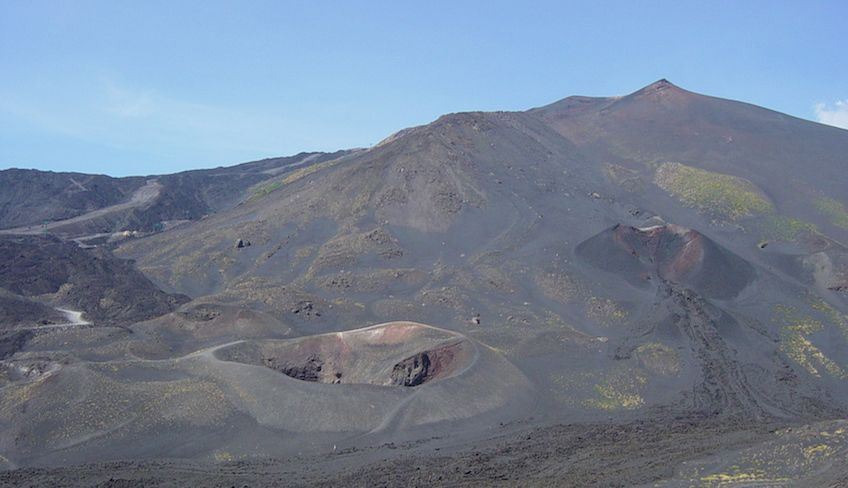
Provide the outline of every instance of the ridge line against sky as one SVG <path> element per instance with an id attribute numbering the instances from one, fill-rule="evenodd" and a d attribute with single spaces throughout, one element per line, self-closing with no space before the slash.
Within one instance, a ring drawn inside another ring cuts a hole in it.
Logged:
<path id="1" fill-rule="evenodd" d="M 848 129 L 848 65 L 845 61 L 844 19 L 848 17 L 848 3 L 838 1 L 786 2 L 759 1 L 675 2 L 537 2 L 519 5 L 507 2 L 431 2 L 424 6 L 394 2 L 159 1 L 137 2 L 87 1 L 9 1 L 0 5 L 0 168 L 18 167 L 124 175 L 166 173 L 310 151 L 370 146 L 396 130 L 428 122 L 445 113 L 472 110 L 523 110 L 573 95 L 607 96 L 627 94 L 663 76 L 687 90 L 741 101 Z"/>

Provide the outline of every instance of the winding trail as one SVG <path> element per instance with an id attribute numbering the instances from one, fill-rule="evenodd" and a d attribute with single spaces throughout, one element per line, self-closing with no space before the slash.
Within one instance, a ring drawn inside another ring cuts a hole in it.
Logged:
<path id="1" fill-rule="evenodd" d="M 59 329 L 83 326 L 93 325 L 93 323 L 83 318 L 83 312 L 69 309 L 59 308 L 54 308 L 63 314 L 68 322 L 57 324 L 51 324 L 18 328 L 14 330 L 34 330 Z"/>

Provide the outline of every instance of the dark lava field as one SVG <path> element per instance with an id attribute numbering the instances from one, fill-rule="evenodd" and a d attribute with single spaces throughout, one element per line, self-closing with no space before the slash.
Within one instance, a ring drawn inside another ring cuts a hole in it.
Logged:
<path id="1" fill-rule="evenodd" d="M 499 487 L 626 486 L 665 487 L 848 486 L 848 132 L 743 103 L 696 94 L 661 80 L 624 97 L 574 97 L 522 112 L 450 113 L 427 125 L 404 129 L 370 148 L 269 159 L 224 168 L 131 178 L 24 170 L 0 170 L 0 486 L 40 487 L 245 486 L 328 487 L 495 486 Z"/>

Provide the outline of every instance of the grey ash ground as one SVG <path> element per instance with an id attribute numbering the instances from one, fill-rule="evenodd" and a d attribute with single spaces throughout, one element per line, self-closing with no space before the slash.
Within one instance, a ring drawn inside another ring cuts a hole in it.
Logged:
<path id="1" fill-rule="evenodd" d="M 661 80 L 625 97 L 572 97 L 526 112 L 458 113 L 397 133 L 372 148 L 267 160 L 227 168 L 141 178 L 8 171 L 0 173 L 0 307 L 0 485 L 24 486 L 846 486 L 848 443 L 848 199 L 848 132 L 737 102 L 695 94 Z"/>

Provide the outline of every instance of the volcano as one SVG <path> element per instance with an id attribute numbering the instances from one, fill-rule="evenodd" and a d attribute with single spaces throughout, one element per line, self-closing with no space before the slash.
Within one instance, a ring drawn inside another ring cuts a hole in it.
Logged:
<path id="1" fill-rule="evenodd" d="M 5 239 L 17 247 L 0 260 L 1 297 L 19 309 L 3 326 L 0 410 L 0 480 L 12 483 L 86 482 L 114 478 L 147 485 L 177 479 L 186 484 L 373 485 L 684 485 L 719 481 L 836 485 L 848 475 L 834 458 L 846 453 L 845 421 L 848 398 L 848 132 L 735 101 L 696 94 L 661 80 L 624 97 L 571 97 L 530 111 L 450 113 L 426 125 L 404 129 L 370 148 L 284 158 L 184 175 L 111 180 L 51 174 L 50 185 L 108 186 L 103 195 L 81 195 L 79 186 L 43 201 L 30 219 L 23 208 L 4 211 Z M 742 473 L 775 446 L 797 445 L 792 463 L 771 462 Z M 61 264 L 70 255 L 73 263 L 43 267 L 35 281 L 21 266 L 23 255 Z M 61 324 L 60 306 L 88 316 L 86 325 Z M 60 209 L 65 193 L 76 202 Z"/>

